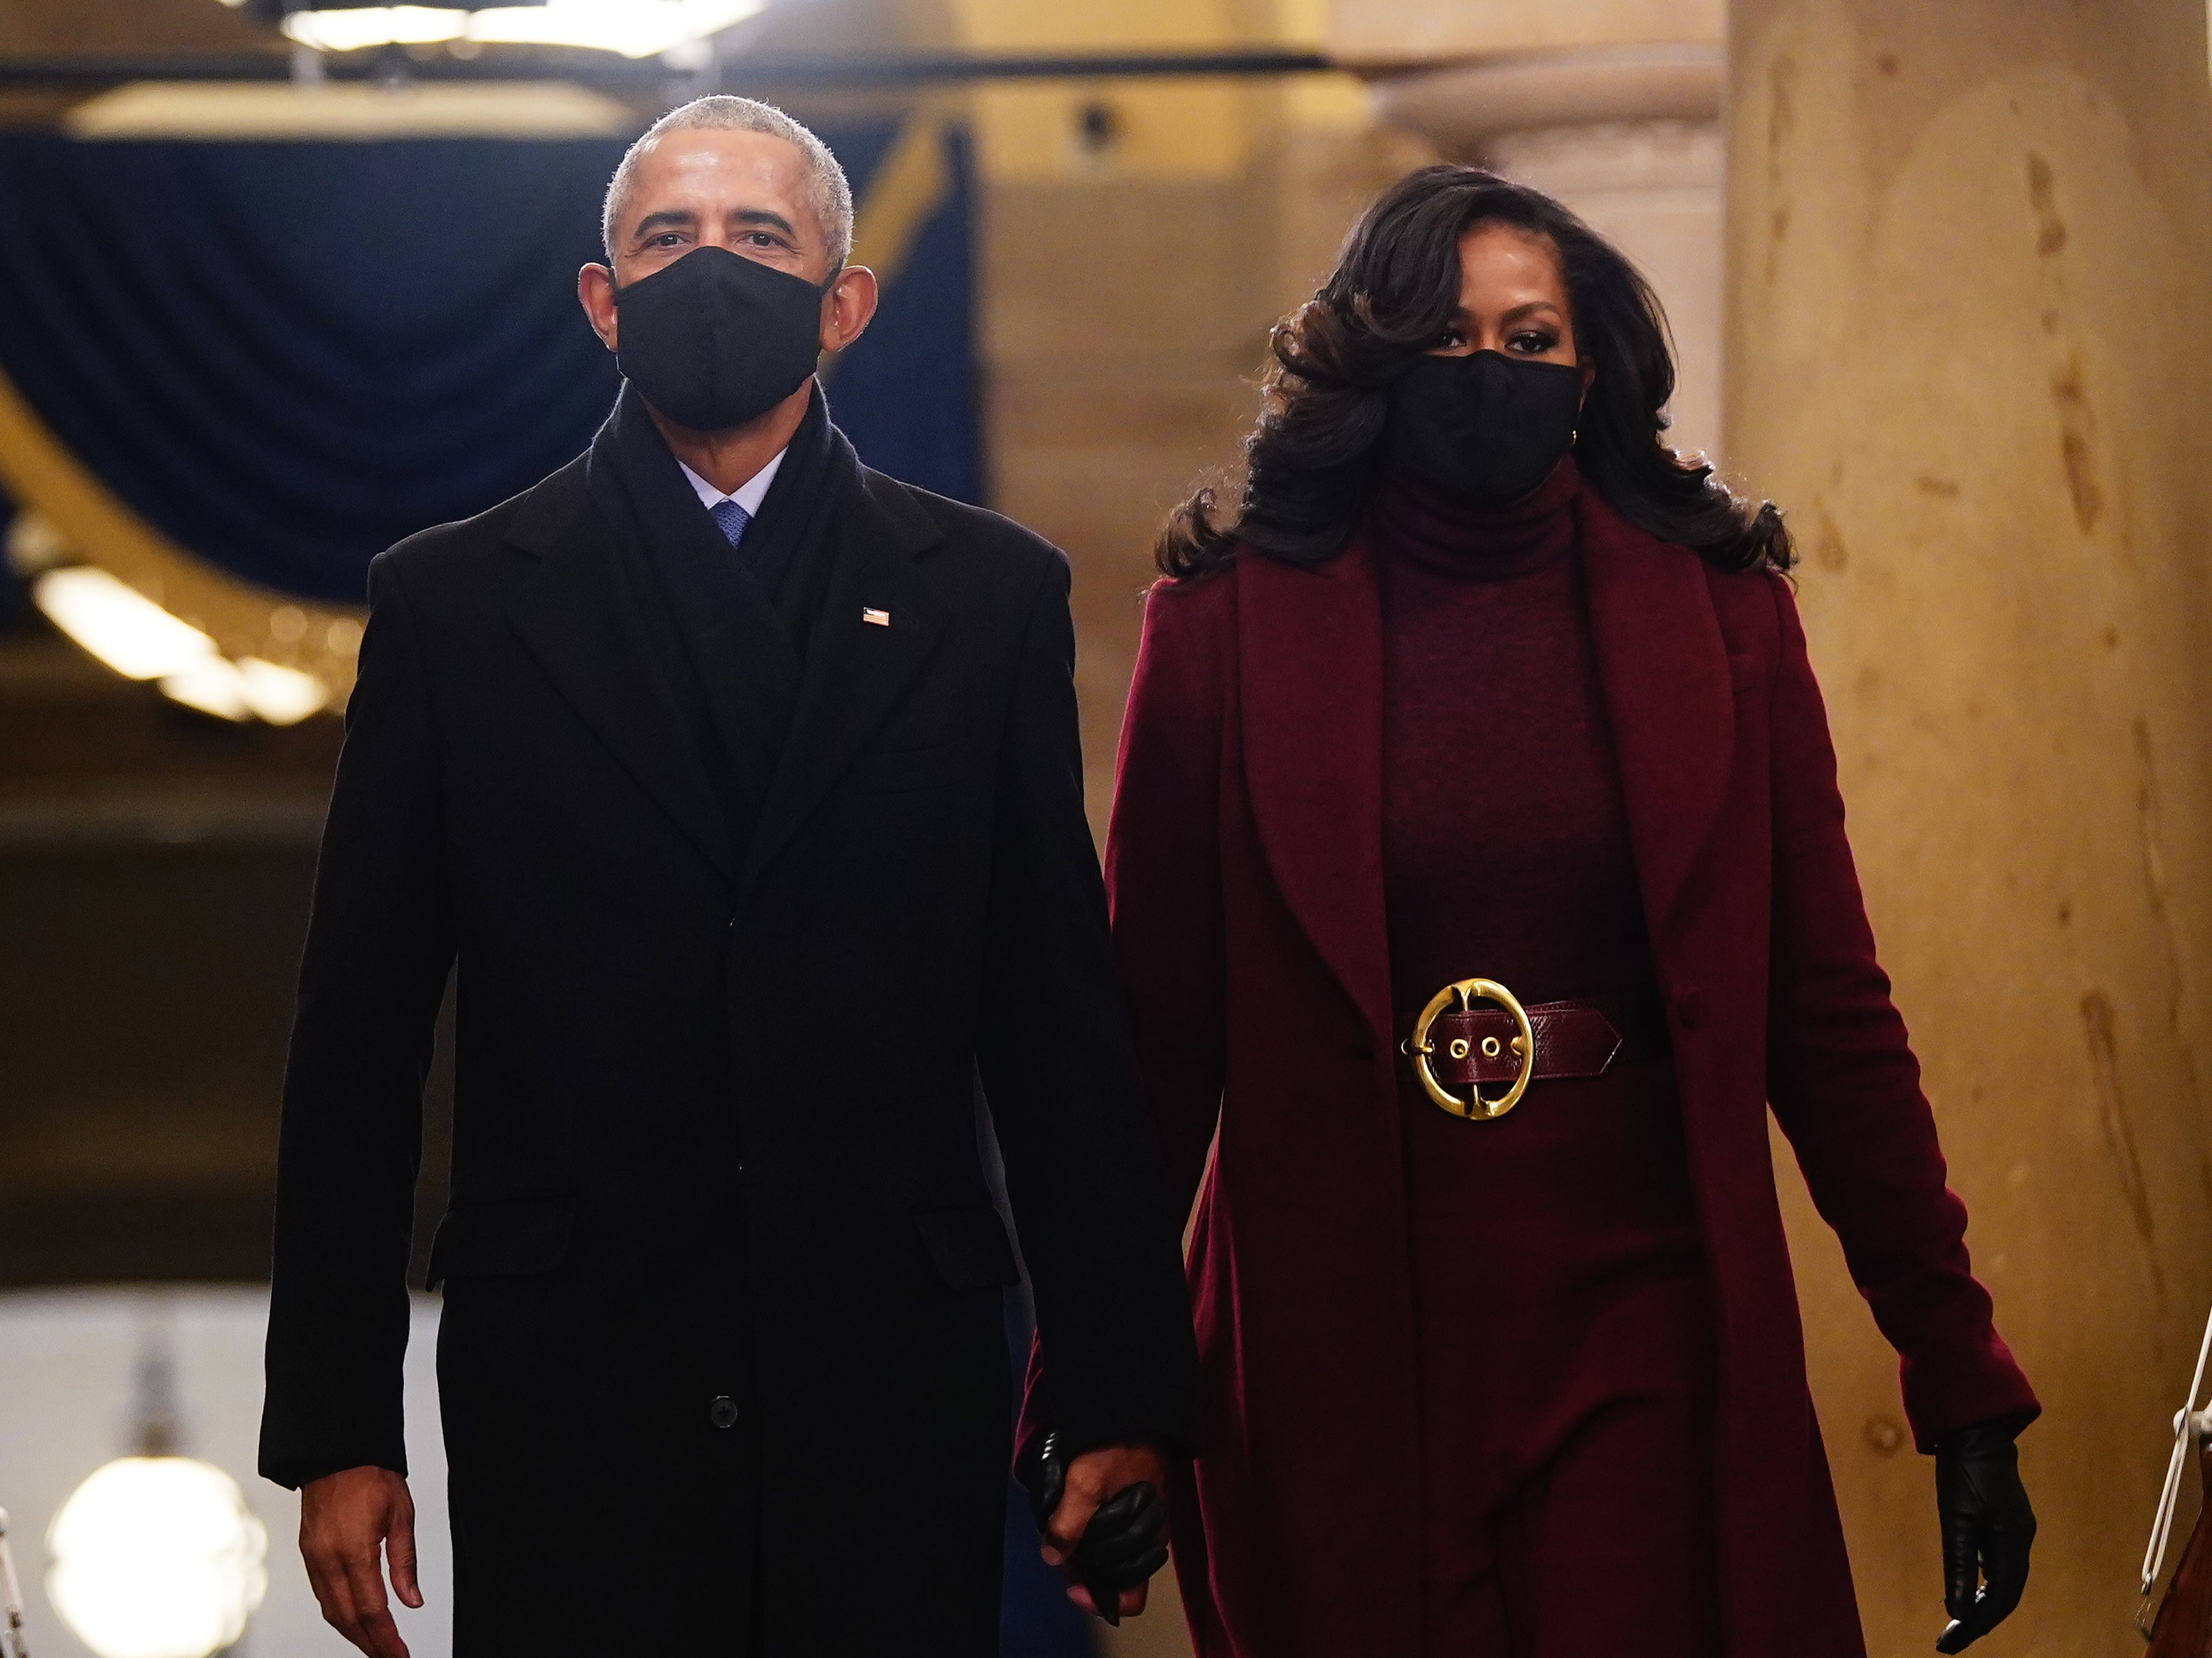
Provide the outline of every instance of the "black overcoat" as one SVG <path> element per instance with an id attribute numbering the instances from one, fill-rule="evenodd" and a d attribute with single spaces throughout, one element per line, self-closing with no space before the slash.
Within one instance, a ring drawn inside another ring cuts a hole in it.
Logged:
<path id="1" fill-rule="evenodd" d="M 790 734 L 740 859 L 579 459 L 520 497 L 382 555 L 319 872 L 285 1098 L 262 1466 L 279 1480 L 371 1462 L 403 1470 L 400 1373 L 422 1090 L 441 990 L 458 961 L 453 1195 L 432 1255 L 446 1297 L 438 1357 L 456 1557 L 456 1651 L 464 1658 L 512 1654 L 986 1655 L 994 1651 L 1010 1404 L 1001 1299 L 1018 1267 L 977 1151 L 975 1086 L 988 1095 L 1056 1392 L 1049 1412 L 1075 1441 L 1188 1436 L 1194 1365 L 1176 1233 L 1138 1080 L 1082 797 L 1065 558 L 1018 525 L 859 468 L 841 505 Z"/>

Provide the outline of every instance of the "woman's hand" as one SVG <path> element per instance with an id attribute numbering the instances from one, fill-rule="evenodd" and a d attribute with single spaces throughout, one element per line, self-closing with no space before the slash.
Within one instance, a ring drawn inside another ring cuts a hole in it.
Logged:
<path id="1" fill-rule="evenodd" d="M 2018 1606 L 2027 1581 L 2036 1521 L 2017 1469 L 2016 1424 L 1998 1422 L 1971 1426 L 1943 1437 L 1936 1446 L 1936 1491 L 1945 1571 L 1946 1607 L 1952 1619 L 1936 1643 L 1938 1653 L 1957 1654 L 2003 1620 Z"/>

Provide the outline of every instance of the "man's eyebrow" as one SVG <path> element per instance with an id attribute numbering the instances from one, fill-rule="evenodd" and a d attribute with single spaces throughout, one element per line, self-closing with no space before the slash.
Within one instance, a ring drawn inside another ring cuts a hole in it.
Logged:
<path id="1" fill-rule="evenodd" d="M 780 230 L 796 240 L 798 234 L 794 226 L 787 217 L 770 210 L 757 208 L 744 208 L 733 210 L 730 216 L 738 223 L 764 226 Z"/>
<path id="2" fill-rule="evenodd" d="M 662 229 L 686 228 L 696 224 L 696 216 L 688 210 L 665 210 L 648 214 L 641 220 L 633 230 L 633 240 Z"/>

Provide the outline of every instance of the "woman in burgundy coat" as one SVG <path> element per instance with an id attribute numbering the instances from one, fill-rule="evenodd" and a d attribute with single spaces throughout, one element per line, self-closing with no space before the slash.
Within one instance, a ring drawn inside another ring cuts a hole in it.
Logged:
<path id="1" fill-rule="evenodd" d="M 1917 1068 L 1876 959 L 1844 832 L 1832 746 L 1793 600 L 1784 527 L 1661 443 L 1673 372 L 1657 304 L 1631 265 L 1553 200 L 1472 168 L 1437 166 L 1408 177 L 1370 210 L 1319 295 L 1283 325 L 1237 521 L 1218 529 L 1202 493 L 1167 526 L 1125 728 L 1107 867 L 1115 933 L 1172 1175 L 1197 1212 L 1191 1269 L 1207 1389 L 1205 1449 L 1175 1509 L 1179 1579 L 1201 1658 L 1858 1658 L 1864 1648 L 1812 1403 L 1765 1129 L 1771 1106 L 1901 1366 L 1906 1413 L 1935 1466 L 1953 1652 L 2018 1602 L 2033 1527 L 2011 1442 L 2039 1408 L 1974 1278 Z"/>

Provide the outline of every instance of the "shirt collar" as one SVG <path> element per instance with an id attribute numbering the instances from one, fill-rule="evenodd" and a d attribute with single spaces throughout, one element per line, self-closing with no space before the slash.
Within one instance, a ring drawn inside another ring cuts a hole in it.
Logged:
<path id="1" fill-rule="evenodd" d="M 777 454 L 750 478 L 733 491 L 724 493 L 679 460 L 678 464 L 703 507 L 710 511 L 725 500 L 734 501 L 750 519 L 757 517 L 762 505 L 788 449 L 778 451 Z"/>

